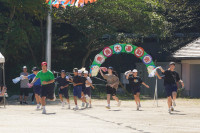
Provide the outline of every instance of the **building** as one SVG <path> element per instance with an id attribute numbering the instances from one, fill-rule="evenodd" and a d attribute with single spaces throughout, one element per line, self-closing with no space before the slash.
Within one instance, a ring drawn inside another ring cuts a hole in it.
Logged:
<path id="1" fill-rule="evenodd" d="M 200 71 L 200 38 L 197 39 L 183 47 L 176 51 L 172 56 L 177 59 L 180 60 L 181 60 L 182 70 L 182 78 L 185 84 L 185 91 L 188 96 L 196 98 L 200 98 L 200 77 L 199 79 Z"/>

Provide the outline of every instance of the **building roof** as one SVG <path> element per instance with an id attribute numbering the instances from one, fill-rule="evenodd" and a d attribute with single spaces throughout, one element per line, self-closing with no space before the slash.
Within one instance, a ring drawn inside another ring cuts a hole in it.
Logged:
<path id="1" fill-rule="evenodd" d="M 200 37 L 198 38 L 185 46 L 181 48 L 172 54 L 173 57 L 181 59 L 196 59 L 194 58 L 200 59 Z"/>

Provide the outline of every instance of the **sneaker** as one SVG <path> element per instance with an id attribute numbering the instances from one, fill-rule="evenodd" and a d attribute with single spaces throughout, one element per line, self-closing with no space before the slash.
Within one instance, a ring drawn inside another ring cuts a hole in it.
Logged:
<path id="1" fill-rule="evenodd" d="M 83 103 L 82 101 L 82 107 L 86 106 L 85 105 L 84 101 Z"/>
<path id="2" fill-rule="evenodd" d="M 175 108 L 176 104 L 175 101 L 173 101 L 173 105 Z"/>
<path id="3" fill-rule="evenodd" d="M 171 109 L 170 107 L 168 111 L 169 113 L 170 115 L 171 113 Z"/>
<path id="4" fill-rule="evenodd" d="M 61 104 L 63 108 L 65 104 L 65 103 L 63 101 Z"/>
<path id="5" fill-rule="evenodd" d="M 139 112 L 139 105 L 137 105 L 137 109 Z"/>
<path id="6" fill-rule="evenodd" d="M 26 104 L 29 104 L 25 101 L 25 102 L 22 103 L 28 105 Z"/>
<path id="7" fill-rule="evenodd" d="M 36 111 L 37 110 L 41 109 L 40 108 L 40 105 L 37 105 Z"/>
<path id="8" fill-rule="evenodd" d="M 86 103 L 86 108 L 88 108 L 89 104 L 90 103 Z"/>
<path id="9" fill-rule="evenodd" d="M 92 105 L 90 103 L 89 108 L 92 108 Z"/>
<path id="10" fill-rule="evenodd" d="M 68 104 L 68 109 L 70 109 L 70 104 Z"/>
<path id="11" fill-rule="evenodd" d="M 120 107 L 121 105 L 121 101 L 119 101 L 117 106 Z"/>
<path id="12" fill-rule="evenodd" d="M 78 106 L 76 106 L 73 108 L 75 111 L 79 109 Z"/>
<path id="13" fill-rule="evenodd" d="M 22 105 L 22 101 L 20 101 L 21 106 Z"/>
<path id="14" fill-rule="evenodd" d="M 139 107 L 141 107 L 141 104 L 139 102 Z"/>
<path id="15" fill-rule="evenodd" d="M 174 107 L 172 105 L 171 107 L 171 111 L 174 111 Z"/>
<path id="16" fill-rule="evenodd" d="M 110 106 L 106 106 L 107 109 L 110 109 Z"/>
<path id="17" fill-rule="evenodd" d="M 46 109 L 43 109 L 42 114 L 46 114 Z"/>

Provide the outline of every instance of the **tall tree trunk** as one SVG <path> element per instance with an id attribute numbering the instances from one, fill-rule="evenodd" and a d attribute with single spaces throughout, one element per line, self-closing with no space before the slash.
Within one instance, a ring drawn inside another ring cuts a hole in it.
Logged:
<path id="1" fill-rule="evenodd" d="M 41 54 L 42 52 L 41 56 L 42 55 L 41 61 L 44 61 L 45 59 L 45 47 L 44 38 L 44 34 L 43 30 L 44 32 L 43 25 L 43 19 L 40 20 L 40 24 L 41 38 L 41 43 L 42 49 Z"/>

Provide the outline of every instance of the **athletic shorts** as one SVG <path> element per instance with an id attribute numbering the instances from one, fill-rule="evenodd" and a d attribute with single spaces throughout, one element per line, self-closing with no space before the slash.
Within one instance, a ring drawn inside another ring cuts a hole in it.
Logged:
<path id="1" fill-rule="evenodd" d="M 34 93 L 40 95 L 41 95 L 41 91 L 42 87 L 41 85 L 34 85 L 33 88 Z"/>
<path id="2" fill-rule="evenodd" d="M 41 93 L 41 97 L 45 97 L 51 100 L 54 99 L 54 90 L 55 84 L 54 83 L 50 83 L 52 84 L 42 85 Z"/>
<path id="3" fill-rule="evenodd" d="M 89 95 L 87 96 L 91 97 L 91 87 L 86 87 L 84 93 L 84 95 Z"/>
<path id="4" fill-rule="evenodd" d="M 82 86 L 74 86 L 73 91 L 73 95 L 76 96 L 80 99 L 81 97 L 82 90 Z"/>
<path id="5" fill-rule="evenodd" d="M 84 94 L 86 87 L 84 84 L 82 87 L 82 91 Z"/>
<path id="6" fill-rule="evenodd" d="M 107 94 L 110 94 L 112 96 L 116 96 L 116 89 L 109 86 L 107 86 L 106 91 L 107 89 Z"/>
<path id="7" fill-rule="evenodd" d="M 167 84 L 166 83 L 165 88 L 167 95 L 167 97 L 172 96 L 172 92 L 175 92 L 173 91 L 177 92 L 177 85 L 175 84 Z"/>
<path id="8" fill-rule="evenodd" d="M 132 94 L 135 95 L 138 93 L 140 93 L 140 88 L 132 88 Z"/>
<path id="9" fill-rule="evenodd" d="M 20 88 L 20 96 L 24 96 L 22 95 L 27 96 L 28 96 L 29 90 L 29 88 Z"/>
<path id="10" fill-rule="evenodd" d="M 59 94 L 64 95 L 65 98 L 68 99 L 69 99 L 68 88 L 66 87 L 62 89 L 60 87 L 59 90 Z"/>

